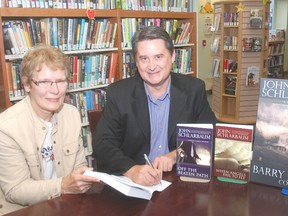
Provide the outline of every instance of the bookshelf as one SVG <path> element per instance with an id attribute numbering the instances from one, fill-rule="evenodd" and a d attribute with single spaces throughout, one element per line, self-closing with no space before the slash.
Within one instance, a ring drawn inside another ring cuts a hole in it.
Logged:
<path id="1" fill-rule="evenodd" d="M 122 71 L 123 69 L 125 54 L 131 52 L 131 47 L 123 46 L 123 32 L 121 25 L 123 19 L 159 19 L 163 21 L 167 19 L 176 20 L 180 23 L 190 23 L 190 33 L 185 41 L 174 45 L 177 50 L 191 49 L 191 54 L 185 58 L 189 58 L 190 64 L 189 70 L 184 71 L 188 75 L 197 76 L 197 66 L 196 61 L 197 57 L 196 30 L 196 13 L 192 12 L 168 12 L 146 11 L 139 11 L 115 9 L 110 10 L 94 10 L 94 17 L 95 21 L 104 19 L 109 22 L 117 25 L 117 29 L 115 36 L 114 46 L 103 48 L 62 50 L 71 58 L 78 56 L 78 60 L 82 56 L 112 55 L 112 53 L 116 53 L 118 57 L 117 61 L 115 64 L 116 70 L 115 81 L 124 78 Z M 67 19 L 77 19 L 79 20 L 85 18 L 89 23 L 87 15 L 88 10 L 84 9 L 35 8 L 18 8 L 0 7 L 0 22 L 3 23 L 10 21 L 29 21 L 29 19 L 39 20 L 48 18 Z M 7 108 L 24 97 L 23 95 L 18 96 L 9 96 L 9 92 L 7 63 L 20 63 L 24 53 L 12 54 L 5 54 L 4 44 L 3 25 L 1 25 L 0 28 L 0 112 Z M 103 95 L 103 91 L 110 83 L 100 83 L 92 85 L 86 85 L 75 88 L 69 88 L 67 95 L 67 100 L 70 101 L 76 97 L 83 98 L 87 92 L 92 91 L 100 93 L 100 98 L 106 98 Z M 82 117 L 83 125 L 83 130 L 88 128 L 87 107 L 78 107 L 81 114 L 86 114 Z M 84 132 L 89 134 L 89 130 Z M 131 39 L 131 34 L 128 38 Z M 72 80 L 70 76 L 70 81 Z"/>
<path id="2" fill-rule="evenodd" d="M 268 58 L 268 73 L 267 77 L 274 78 L 284 78 L 284 63 L 285 57 L 284 59 L 285 45 L 285 30 L 283 29 L 273 29 L 269 31 L 269 37 Z"/>
<path id="3" fill-rule="evenodd" d="M 217 73 L 214 68 L 213 79 L 212 102 L 212 108 L 218 120 L 222 122 L 233 123 L 248 124 L 256 122 L 256 117 L 258 104 L 259 86 L 259 78 L 267 76 L 268 70 L 267 66 L 268 56 L 268 36 L 269 34 L 268 23 L 269 2 L 264 6 L 262 0 L 253 0 L 251 1 L 218 1 L 214 2 L 215 15 L 214 19 L 217 23 L 214 24 L 214 41 L 211 49 L 213 54 L 213 58 L 219 61 L 219 68 Z M 252 26 L 251 21 L 251 13 L 255 10 L 259 12 L 261 20 L 260 26 Z"/>
<path id="4" fill-rule="evenodd" d="M 185 67 L 188 69 L 179 70 L 176 68 L 173 72 L 183 73 L 188 75 L 197 76 L 196 67 L 197 69 L 197 58 L 196 27 L 196 13 L 168 12 L 144 11 L 119 10 L 119 14 L 121 25 L 122 23 L 121 35 L 125 35 L 125 32 L 137 31 L 141 26 L 143 22 L 149 25 L 156 25 L 163 26 L 169 33 L 169 29 L 175 28 L 182 23 L 190 24 L 188 28 L 190 33 L 187 37 L 187 39 L 177 43 L 174 36 L 171 31 L 171 36 L 174 41 L 174 44 L 176 52 L 176 58 L 173 69 L 174 68 L 180 65 L 184 58 L 181 54 L 185 52 L 185 50 L 189 49 L 189 55 L 190 57 L 188 62 L 190 66 Z M 122 36 L 122 40 L 120 53 L 122 53 L 122 57 L 118 60 L 123 64 L 122 71 L 125 72 L 125 55 L 129 54 L 131 50 L 131 46 L 129 46 L 129 41 L 127 46 L 123 46 L 123 42 L 124 38 Z M 129 29 L 123 30 L 124 26 L 129 26 Z M 123 74 L 122 78 L 126 78 L 128 76 Z M 131 39 L 131 34 L 128 38 Z M 177 58 L 177 53 L 179 54 Z M 175 19 L 177 22 L 176 24 Z"/>

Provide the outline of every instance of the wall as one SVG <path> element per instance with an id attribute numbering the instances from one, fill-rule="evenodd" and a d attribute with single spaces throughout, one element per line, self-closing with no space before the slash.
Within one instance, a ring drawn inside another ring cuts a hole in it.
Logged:
<path id="1" fill-rule="evenodd" d="M 204 29 L 205 31 L 205 21 L 210 19 L 213 23 L 213 14 L 202 14 L 199 12 L 201 8 L 201 6 L 206 4 L 207 0 L 201 0 L 198 1 L 192 0 L 198 3 L 193 7 L 198 10 L 194 12 L 197 12 L 197 34 L 198 32 L 197 41 L 198 50 L 197 57 L 197 66 L 198 78 L 199 78 L 205 81 L 206 86 L 206 90 L 211 90 L 212 86 L 212 84 L 211 71 L 213 58 L 210 52 L 210 46 L 213 42 L 213 38 L 212 34 L 205 34 Z M 203 40 L 206 40 L 206 46 L 202 45 Z"/>

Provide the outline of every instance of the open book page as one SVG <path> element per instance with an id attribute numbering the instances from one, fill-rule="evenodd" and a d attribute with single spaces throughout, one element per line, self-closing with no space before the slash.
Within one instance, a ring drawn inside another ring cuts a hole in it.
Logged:
<path id="1" fill-rule="evenodd" d="M 158 191 L 160 192 L 167 188 L 171 183 L 167 181 L 163 180 L 161 180 L 161 184 L 156 185 L 152 186 L 144 186 L 133 182 L 128 178 L 124 176 L 119 176 L 111 175 L 106 173 L 91 171 L 85 171 L 84 175 L 94 176 L 95 177 L 99 179 L 103 182 L 117 190 L 122 193 L 128 196 L 145 199 L 150 200 L 154 191 Z"/>

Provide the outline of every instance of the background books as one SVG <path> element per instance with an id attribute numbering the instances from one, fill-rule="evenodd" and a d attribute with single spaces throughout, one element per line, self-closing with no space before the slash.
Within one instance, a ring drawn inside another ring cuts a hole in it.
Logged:
<path id="1" fill-rule="evenodd" d="M 269 41 L 285 40 L 285 30 L 283 29 L 270 29 L 269 32 Z"/>
<path id="2" fill-rule="evenodd" d="M 39 19 L 35 18 L 31 18 L 27 20 L 11 20 L 2 23 L 4 36 L 5 36 L 5 54 L 9 55 L 12 54 L 23 54 L 34 45 L 41 43 L 57 47 L 64 51 L 85 50 L 95 49 L 114 48 L 115 40 L 117 29 L 117 23 L 113 23 L 106 19 L 101 19 L 67 18 L 45 18 Z"/>
<path id="3" fill-rule="evenodd" d="M 176 173 L 180 178 L 181 180 L 188 181 L 205 182 L 209 182 L 211 178 L 212 157 L 213 135 L 213 124 L 177 124 L 177 154 Z"/>
<path id="4" fill-rule="evenodd" d="M 254 145 L 253 148 L 253 155 L 251 165 L 251 181 L 279 187 L 287 187 L 288 171 L 287 160 L 288 162 L 288 152 L 287 150 L 288 146 L 287 142 L 288 138 L 288 124 L 286 116 L 288 116 L 288 106 L 287 101 L 288 93 L 288 81 L 284 79 L 280 79 L 262 78 L 260 82 L 260 91 L 256 124 Z"/>
<path id="5" fill-rule="evenodd" d="M 220 177 L 239 180 L 247 182 L 249 180 L 250 164 L 252 146 L 253 134 L 253 125 L 224 124 L 217 123 L 215 129 L 215 142 L 214 165 L 214 176 Z"/>

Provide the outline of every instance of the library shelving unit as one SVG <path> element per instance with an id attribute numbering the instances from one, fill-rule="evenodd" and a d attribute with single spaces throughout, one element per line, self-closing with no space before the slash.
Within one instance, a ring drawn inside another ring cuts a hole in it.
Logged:
<path id="1" fill-rule="evenodd" d="M 100 19 L 105 18 L 113 22 L 118 24 L 114 48 L 98 49 L 70 51 L 65 51 L 68 55 L 71 54 L 96 53 L 101 53 L 118 52 L 119 55 L 117 67 L 117 73 L 115 79 L 116 80 L 122 79 L 122 53 L 132 48 L 122 47 L 122 35 L 121 20 L 124 18 L 149 18 L 170 19 L 187 21 L 191 23 L 191 33 L 189 36 L 189 40 L 184 43 L 175 45 L 175 48 L 188 47 L 192 47 L 191 62 L 191 68 L 190 73 L 197 77 L 196 70 L 196 49 L 197 51 L 196 42 L 196 14 L 193 12 L 166 12 L 144 11 L 135 11 L 115 9 L 111 10 L 95 10 L 95 19 Z M 30 18 L 51 18 L 55 17 L 60 18 L 87 18 L 87 11 L 84 9 L 60 9 L 26 8 L 0 8 L 0 21 L 1 23 L 12 20 L 27 20 Z M 10 98 L 8 92 L 7 73 L 5 65 L 5 61 L 12 61 L 16 59 L 21 59 L 24 55 L 5 55 L 4 46 L 3 31 L 2 24 L 0 27 L 0 54 L 1 58 L 0 63 L 0 111 L 2 111 L 10 106 L 12 101 L 17 99 Z M 80 87 L 79 91 L 84 91 Z"/>
<path id="2" fill-rule="evenodd" d="M 269 39 L 268 58 L 268 73 L 267 77 L 276 78 L 284 78 L 284 60 L 285 40 L 285 31 L 282 29 L 278 29 L 274 30 L 270 30 Z"/>
<path id="3" fill-rule="evenodd" d="M 187 73 L 188 75 L 197 76 L 196 65 L 196 57 L 197 53 L 196 40 L 196 13 L 192 12 L 166 12 L 144 11 L 136 11 L 116 9 L 109 10 L 93 10 L 93 15 L 95 20 L 101 20 L 105 19 L 117 24 L 117 30 L 115 36 L 114 47 L 76 50 L 63 51 L 69 56 L 76 55 L 89 55 L 118 53 L 118 59 L 116 63 L 116 72 L 115 81 L 124 78 L 122 73 L 123 65 L 123 54 L 130 51 L 132 47 L 127 47 L 123 46 L 123 34 L 121 25 L 123 19 L 130 18 L 151 18 L 163 20 L 166 19 L 177 20 L 184 23 L 190 23 L 190 28 L 191 32 L 187 37 L 188 39 L 181 43 L 175 45 L 175 49 L 191 49 L 191 53 L 188 57 L 191 63 L 189 70 Z M 0 112 L 11 106 L 14 103 L 22 99 L 24 96 L 17 97 L 9 95 L 8 74 L 7 63 L 16 61 L 21 62 L 24 53 L 7 55 L 4 48 L 4 39 L 3 26 L 5 22 L 22 20 L 20 21 L 29 21 L 29 19 L 42 19 L 46 18 L 71 19 L 80 19 L 84 18 L 88 21 L 87 13 L 92 11 L 91 10 L 81 9 L 70 9 L 48 8 L 18 8 L 0 7 L 0 89 Z M 104 89 L 108 84 L 98 84 L 94 86 L 84 87 L 80 87 L 68 90 L 68 94 L 77 94 L 77 92 L 83 92 L 91 90 Z M 83 122 L 83 128 L 87 128 L 89 122 Z M 128 39 L 131 39 L 131 34 Z"/>
<path id="4" fill-rule="evenodd" d="M 175 69 L 173 72 L 183 73 L 188 75 L 197 76 L 196 67 L 197 69 L 197 63 L 196 59 L 197 54 L 196 31 L 197 30 L 196 23 L 196 13 L 192 12 L 167 12 L 145 11 L 119 10 L 119 15 L 122 28 L 122 32 L 122 36 L 121 53 L 123 58 L 121 62 L 125 65 L 125 58 L 125 54 L 130 53 L 131 49 L 131 43 L 129 46 L 129 40 L 127 47 L 123 41 L 125 36 L 123 35 L 127 35 L 127 31 L 130 35 L 132 34 L 140 28 L 143 23 L 147 23 L 144 25 L 158 25 L 164 27 L 169 33 L 169 29 L 174 29 L 174 33 L 177 28 L 182 24 L 187 26 L 188 32 L 190 32 L 187 36 L 186 40 L 181 42 L 177 42 L 175 36 L 171 32 L 171 36 L 174 41 L 174 45 L 176 52 L 176 56 L 175 65 L 183 67 L 183 62 L 187 63 L 186 69 L 180 70 Z M 185 61 L 185 57 L 183 57 L 182 53 L 186 54 L 185 50 L 189 50 L 189 54 L 187 61 Z M 128 76 L 125 73 L 125 66 L 122 69 L 124 75 L 122 77 L 124 78 Z M 131 36 L 127 36 L 130 38 L 131 40 Z"/>
<path id="5" fill-rule="evenodd" d="M 262 0 L 240 1 L 227 1 L 223 0 L 214 2 L 215 15 L 214 20 L 219 23 L 214 25 L 219 26 L 214 33 L 214 49 L 213 58 L 219 61 L 219 72 L 213 78 L 212 103 L 212 108 L 218 120 L 222 122 L 245 124 L 255 123 L 258 105 L 259 87 L 259 78 L 267 76 L 268 46 L 268 37 L 269 33 L 268 24 L 269 1 L 265 6 Z M 259 13 L 260 20 L 256 21 L 260 25 L 255 27 L 250 25 L 252 11 L 257 11 L 257 17 Z"/>

